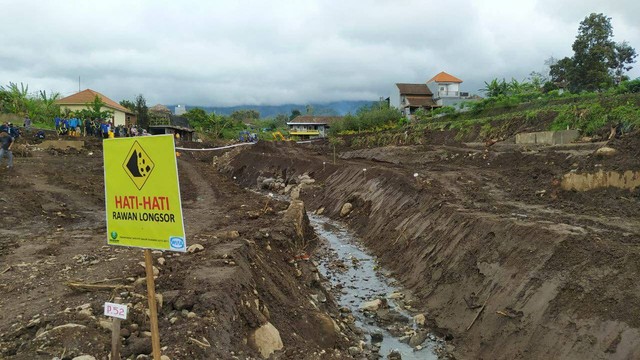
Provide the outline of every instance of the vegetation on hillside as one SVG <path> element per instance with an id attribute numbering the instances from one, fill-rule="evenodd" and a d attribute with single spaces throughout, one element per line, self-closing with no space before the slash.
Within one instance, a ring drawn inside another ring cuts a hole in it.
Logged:
<path id="1" fill-rule="evenodd" d="M 237 139 L 240 131 L 244 131 L 247 127 L 244 122 L 257 118 L 259 118 L 259 113 L 249 110 L 245 112 L 241 111 L 235 113 L 230 116 L 218 115 L 214 113 L 206 113 L 206 111 L 200 108 L 194 108 L 187 111 L 183 116 L 188 119 L 191 126 L 197 131 L 212 139 Z"/>
<path id="2" fill-rule="evenodd" d="M 356 115 L 350 115 L 332 127 L 331 134 L 375 133 L 380 130 L 401 129 L 402 133 L 425 129 L 438 130 L 455 130 L 458 141 L 470 134 L 482 138 L 499 137 L 508 133 L 508 129 L 530 129 L 545 130 L 578 129 L 585 135 L 593 135 L 613 127 L 621 127 L 625 132 L 640 125 L 640 79 L 630 80 L 625 73 L 631 69 L 637 55 L 635 50 L 627 42 L 616 43 L 612 41 L 613 33 L 610 19 L 602 14 L 590 14 L 580 24 L 573 47 L 574 55 L 560 60 L 550 58 L 545 62 L 549 67 L 547 74 L 532 72 L 526 80 L 521 81 L 496 78 L 486 82 L 481 90 L 487 98 L 474 102 L 464 103 L 457 108 L 446 106 L 427 111 L 419 110 L 413 115 L 413 122 L 406 124 L 397 110 L 373 106 L 361 108 Z M 354 138 L 352 142 L 362 142 L 368 145 L 387 142 L 400 143 L 407 137 L 393 135 L 393 131 L 387 135 L 364 136 L 359 140 Z"/>
<path id="3" fill-rule="evenodd" d="M 330 130 L 330 134 L 352 134 L 357 132 L 366 131 L 392 129 L 407 123 L 408 121 L 401 113 L 398 109 L 389 106 L 387 102 L 381 100 L 381 102 L 366 106 L 361 107 L 355 114 L 349 114 L 343 117 L 342 119 L 331 124 Z"/>
<path id="4" fill-rule="evenodd" d="M 53 118 L 60 114 L 59 106 L 55 103 L 60 97 L 59 93 L 48 93 L 45 91 L 40 91 L 30 94 L 28 85 L 14 83 L 10 82 L 7 86 L 0 86 L 0 113 L 11 114 L 22 117 L 27 116 L 31 118 L 35 125 L 45 123 L 49 120 L 53 121 Z"/>

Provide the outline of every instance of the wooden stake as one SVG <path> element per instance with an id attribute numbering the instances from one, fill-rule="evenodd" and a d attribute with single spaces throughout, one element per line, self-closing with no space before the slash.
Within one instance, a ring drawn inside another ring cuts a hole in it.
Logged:
<path id="1" fill-rule="evenodd" d="M 120 354 L 121 342 L 121 320 L 118 318 L 112 318 L 112 341 L 111 360 L 121 360 Z M 116 297 L 113 302 L 119 304 L 121 299 Z"/>
<path id="2" fill-rule="evenodd" d="M 157 309 L 155 291 L 155 286 L 153 274 L 153 267 L 151 250 L 145 249 L 144 251 L 148 298 L 149 307 L 152 339 L 153 360 L 161 360 L 160 338 L 159 333 Z"/>
<path id="3" fill-rule="evenodd" d="M 473 320 L 467 328 L 466 331 L 469 331 L 485 308 L 492 294 L 492 291 L 491 291 L 488 296 L 484 303 L 476 315 Z M 492 289 L 493 291 L 493 288 Z"/>
<path id="4" fill-rule="evenodd" d="M 336 147 L 334 144 L 333 149 L 333 163 L 335 166 L 336 162 Z"/>

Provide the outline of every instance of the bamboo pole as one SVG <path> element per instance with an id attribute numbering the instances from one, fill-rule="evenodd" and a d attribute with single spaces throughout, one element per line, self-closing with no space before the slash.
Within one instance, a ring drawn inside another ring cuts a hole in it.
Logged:
<path id="1" fill-rule="evenodd" d="M 153 360 L 161 360 L 161 353 L 158 320 L 155 290 L 155 286 L 153 274 L 153 267 L 151 250 L 145 249 L 144 251 L 148 298 L 150 317 L 152 340 Z"/>

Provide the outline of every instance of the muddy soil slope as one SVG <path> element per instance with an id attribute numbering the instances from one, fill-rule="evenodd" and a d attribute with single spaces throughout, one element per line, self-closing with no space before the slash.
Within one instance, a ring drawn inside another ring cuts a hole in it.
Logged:
<path id="1" fill-rule="evenodd" d="M 287 210 L 287 204 L 267 199 L 242 189 L 218 174 L 209 163 L 203 163 L 184 153 L 178 162 L 188 244 L 200 244 L 203 248 L 186 254 L 154 252 L 154 264 L 158 273 L 156 284 L 158 294 L 161 343 L 170 359 L 260 359 L 279 349 L 273 356 L 284 359 L 345 358 L 344 349 L 357 343 L 358 338 L 338 318 L 338 312 L 330 294 L 323 294 L 326 302 L 314 302 L 312 296 L 323 292 L 311 261 L 299 260 L 303 242 L 309 248 L 315 247 L 302 206 Z M 39 150 L 33 147 L 16 158 L 14 170 L 0 172 L 0 223 L 0 359 L 71 359 L 84 353 L 105 360 L 110 350 L 110 322 L 102 314 L 102 304 L 118 296 L 129 305 L 131 317 L 123 323 L 123 358 L 132 359 L 151 352 L 146 297 L 142 250 L 106 246 L 101 142 L 92 140 L 79 150 Z M 81 292 L 68 287 L 68 283 L 112 285 L 112 290 Z"/>
<path id="2" fill-rule="evenodd" d="M 636 280 L 640 274 L 640 208 L 638 191 L 604 188 L 587 192 L 563 191 L 559 185 L 564 174 L 606 170 L 640 170 L 636 155 L 637 134 L 609 144 L 619 152 L 612 156 L 595 155 L 594 151 L 604 144 L 592 144 L 537 148 L 512 146 L 484 148 L 463 145 L 386 147 L 342 152 L 334 165 L 330 149 L 289 144 L 260 144 L 214 161 L 244 186 L 255 187 L 257 178 L 281 177 L 291 186 L 281 190 L 299 192 L 309 209 L 319 209 L 330 216 L 341 219 L 357 232 L 398 278 L 418 296 L 434 327 L 449 333 L 456 347 L 454 353 L 459 359 L 640 359 L 640 286 Z M 316 182 L 300 186 L 293 183 L 296 176 L 307 172 Z"/>

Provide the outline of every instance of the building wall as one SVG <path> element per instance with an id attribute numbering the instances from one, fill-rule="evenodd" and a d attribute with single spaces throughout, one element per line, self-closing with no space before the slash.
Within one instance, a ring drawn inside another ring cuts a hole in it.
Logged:
<path id="1" fill-rule="evenodd" d="M 434 97 L 459 97 L 459 83 L 434 83 L 435 90 L 432 90 Z"/>
<path id="2" fill-rule="evenodd" d="M 326 135 L 326 131 L 327 127 L 323 124 L 315 125 L 307 124 L 309 125 L 290 125 L 290 131 L 306 131 L 317 130 L 319 133 L 319 137 L 323 137 L 323 139 Z"/>
<path id="3" fill-rule="evenodd" d="M 563 130 L 561 131 L 550 131 L 540 132 L 524 133 L 516 134 L 516 144 L 543 144 L 548 145 L 565 144 L 570 143 L 576 140 L 579 136 L 579 130 Z"/>
<path id="4" fill-rule="evenodd" d="M 126 119 L 126 115 L 124 112 L 107 107 L 102 107 L 100 111 L 108 111 L 106 110 L 113 111 L 114 125 L 125 125 Z M 61 107 L 61 112 L 65 112 L 65 109 L 69 109 L 69 111 L 74 112 L 82 110 L 87 109 L 87 106 L 83 105 L 72 105 L 63 104 Z"/>
<path id="5" fill-rule="evenodd" d="M 177 105 L 175 108 L 174 113 L 177 117 L 178 116 L 185 114 L 187 112 L 186 107 L 185 105 Z"/>
<path id="6" fill-rule="evenodd" d="M 437 104 L 443 106 L 450 106 L 456 108 L 456 110 L 459 110 L 460 104 L 469 102 L 473 102 L 477 101 L 476 99 L 460 98 L 442 98 L 437 100 Z"/>

